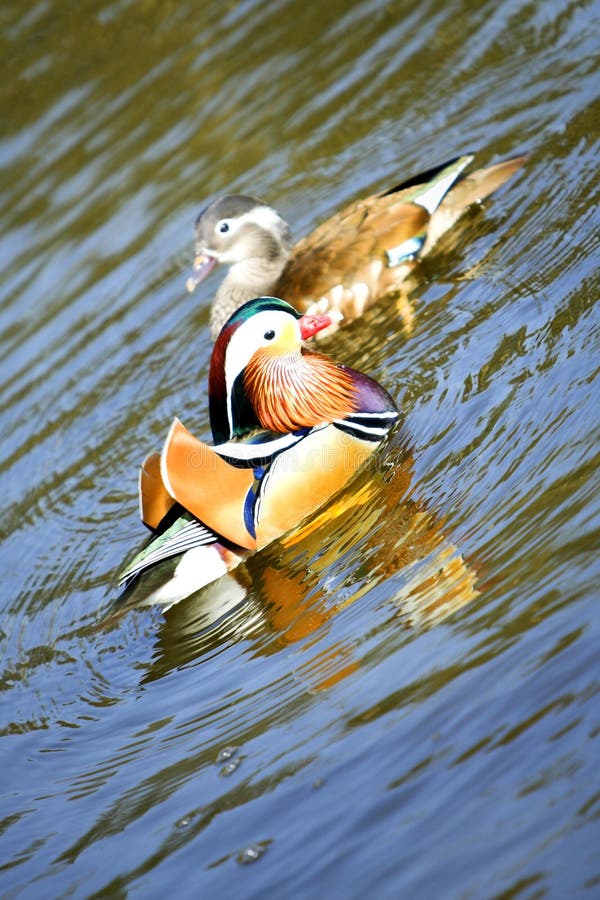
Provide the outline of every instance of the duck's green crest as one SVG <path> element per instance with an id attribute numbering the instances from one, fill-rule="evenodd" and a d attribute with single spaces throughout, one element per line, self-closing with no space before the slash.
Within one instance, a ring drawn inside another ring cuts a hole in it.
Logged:
<path id="1" fill-rule="evenodd" d="M 259 312 L 272 310 L 285 312 L 291 314 L 295 319 L 300 319 L 302 314 L 284 300 L 275 297 L 267 296 L 251 299 L 245 303 L 234 312 L 225 324 L 224 329 L 237 325 Z"/>

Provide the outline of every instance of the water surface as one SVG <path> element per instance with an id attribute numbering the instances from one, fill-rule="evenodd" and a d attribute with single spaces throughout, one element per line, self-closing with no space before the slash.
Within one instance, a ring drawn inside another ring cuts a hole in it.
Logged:
<path id="1" fill-rule="evenodd" d="M 0 632 L 1 745 L 4 774 L 0 796 L 0 891 L 10 897 L 163 895 L 308 896 L 594 896 L 598 891 L 598 473 L 598 5 L 591 2 L 334 2 L 316 7 L 294 0 L 198 5 L 187 2 L 8 3 L 0 11 L 4 76 L 0 85 L 1 232 L 0 343 L 0 562 L 3 580 Z M 218 273 L 190 298 L 185 292 L 195 214 L 223 191 L 248 191 L 273 202 L 301 236 L 349 201 L 472 149 L 482 164 L 527 150 L 529 162 L 483 209 L 472 211 L 420 271 L 410 328 L 383 302 L 333 337 L 326 348 L 339 359 L 373 375 L 398 397 L 406 419 L 375 464 L 352 484 L 328 518 L 251 558 L 239 576 L 169 611 L 135 610 L 111 618 L 116 571 L 144 534 L 137 519 L 136 470 L 147 450 L 159 446 L 175 413 L 199 436 L 207 436 L 208 309 Z"/>

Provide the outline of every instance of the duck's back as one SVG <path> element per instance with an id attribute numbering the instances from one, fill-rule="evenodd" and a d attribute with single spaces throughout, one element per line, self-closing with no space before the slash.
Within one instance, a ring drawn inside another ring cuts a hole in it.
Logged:
<path id="1" fill-rule="evenodd" d="M 407 269 L 394 271 L 389 265 L 386 251 L 425 231 L 430 215 L 421 205 L 401 202 L 395 194 L 386 197 L 374 196 L 348 207 L 328 220 L 296 245 L 277 286 L 278 292 L 302 312 L 310 310 L 314 304 L 320 304 L 320 310 L 337 309 L 348 319 L 358 317 L 367 306 L 386 293 L 400 280 L 406 277 Z M 413 260 L 407 260 L 407 267 L 413 267 Z"/>

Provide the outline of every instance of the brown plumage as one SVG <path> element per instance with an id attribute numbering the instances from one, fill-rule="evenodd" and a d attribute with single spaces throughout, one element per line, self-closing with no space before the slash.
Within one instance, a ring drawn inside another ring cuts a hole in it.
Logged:
<path id="1" fill-rule="evenodd" d="M 293 247 L 289 227 L 273 208 L 255 198 L 235 194 L 221 198 L 205 208 L 196 221 L 196 256 L 193 275 L 187 281 L 191 291 L 217 263 L 228 265 L 229 270 L 218 290 L 211 309 L 211 328 L 214 338 L 231 314 L 249 298 L 264 295 L 283 297 L 302 313 L 340 311 L 346 321 L 357 317 L 378 298 L 400 289 L 414 271 L 418 260 L 427 254 L 470 205 L 482 200 L 494 191 L 524 164 L 525 156 L 520 156 L 463 175 L 473 156 L 464 156 L 386 191 L 351 204 L 333 216 Z"/>

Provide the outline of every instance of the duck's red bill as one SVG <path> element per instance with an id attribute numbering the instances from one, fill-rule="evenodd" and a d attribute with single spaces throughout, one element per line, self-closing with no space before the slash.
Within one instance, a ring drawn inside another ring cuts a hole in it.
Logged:
<path id="1" fill-rule="evenodd" d="M 304 315 L 299 319 L 299 323 L 302 340 L 306 340 L 334 323 L 334 318 L 327 314 L 318 314 L 316 315 Z"/>

